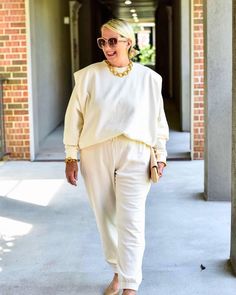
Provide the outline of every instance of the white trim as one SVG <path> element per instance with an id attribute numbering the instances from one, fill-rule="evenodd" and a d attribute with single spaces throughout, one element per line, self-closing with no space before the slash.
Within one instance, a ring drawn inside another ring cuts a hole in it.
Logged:
<path id="1" fill-rule="evenodd" d="M 195 0 L 190 0 L 190 47 L 190 122 L 190 154 L 191 160 L 193 160 L 194 152 L 193 148 L 194 146 L 194 99 L 194 20 L 193 1 Z"/>
<path id="2" fill-rule="evenodd" d="M 33 109 L 33 94 L 32 73 L 32 61 L 31 42 L 31 38 L 30 17 L 30 0 L 25 0 L 25 4 L 26 24 L 26 32 L 27 52 L 27 72 L 28 90 L 28 94 L 29 114 L 29 119 L 30 139 L 30 159 L 32 162 L 35 158 L 35 147 L 34 126 L 34 122 L 33 118 L 34 114 Z"/>

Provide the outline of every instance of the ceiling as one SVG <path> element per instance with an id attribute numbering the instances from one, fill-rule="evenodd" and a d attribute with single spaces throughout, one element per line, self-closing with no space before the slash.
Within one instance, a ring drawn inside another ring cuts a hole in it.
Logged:
<path id="1" fill-rule="evenodd" d="M 154 22 L 155 18 L 155 12 L 159 1 L 157 0 L 145 0 L 147 1 L 139 0 L 131 0 L 132 4 L 128 5 L 125 4 L 125 0 L 114 0 L 116 1 L 108 0 L 100 0 L 100 2 L 107 6 L 108 9 L 112 11 L 112 12 L 115 17 L 122 18 L 128 21 L 133 22 L 134 22 L 133 15 L 132 17 L 132 12 L 130 12 L 131 9 L 135 9 L 140 24 L 141 23 L 146 22 L 151 23 L 149 22 Z"/>

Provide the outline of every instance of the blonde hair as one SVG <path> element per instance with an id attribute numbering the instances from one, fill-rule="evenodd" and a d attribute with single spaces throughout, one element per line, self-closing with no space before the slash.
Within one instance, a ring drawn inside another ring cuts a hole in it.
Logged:
<path id="1" fill-rule="evenodd" d="M 137 51 L 132 47 L 134 47 L 136 42 L 135 39 L 135 35 L 131 25 L 129 23 L 122 19 L 118 19 L 112 19 L 102 25 L 101 30 L 101 32 L 103 28 L 106 28 L 111 30 L 128 39 L 132 42 L 131 46 L 128 51 L 128 55 L 130 59 L 134 57 L 137 53 Z"/>

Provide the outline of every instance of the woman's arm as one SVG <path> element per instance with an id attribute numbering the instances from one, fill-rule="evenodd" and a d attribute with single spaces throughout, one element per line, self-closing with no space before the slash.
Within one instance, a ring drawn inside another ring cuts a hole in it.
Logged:
<path id="1" fill-rule="evenodd" d="M 78 96 L 76 86 L 75 86 L 71 95 L 71 97 L 66 111 L 64 127 L 64 136 L 63 141 L 65 146 L 66 160 L 65 159 L 66 165 L 66 170 L 65 170 L 67 181 L 73 185 L 77 185 L 76 184 L 78 173 L 78 164 L 77 162 L 79 146 L 79 138 L 82 130 L 83 124 L 83 116 L 80 108 Z"/>
<path id="2" fill-rule="evenodd" d="M 161 101 L 160 103 L 158 121 L 157 126 L 157 137 L 155 149 L 156 151 L 157 160 L 158 162 L 162 162 L 166 164 L 167 152 L 166 147 L 166 143 L 169 138 L 169 129 L 166 118 L 163 105 L 163 100 L 161 97 Z"/>

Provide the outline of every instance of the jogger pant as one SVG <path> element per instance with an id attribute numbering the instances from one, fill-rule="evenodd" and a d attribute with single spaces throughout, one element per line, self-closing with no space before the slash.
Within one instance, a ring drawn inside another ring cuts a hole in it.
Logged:
<path id="1" fill-rule="evenodd" d="M 122 135 L 99 144 L 85 148 L 80 151 L 80 165 L 81 173 L 84 179 L 90 203 L 94 212 L 106 260 L 112 267 L 115 273 L 118 273 L 119 279 L 120 289 L 132 289 L 137 290 L 142 280 L 142 262 L 145 245 L 145 206 L 146 198 L 150 188 L 149 170 L 150 152 L 150 147 L 143 143 L 132 140 Z"/>

